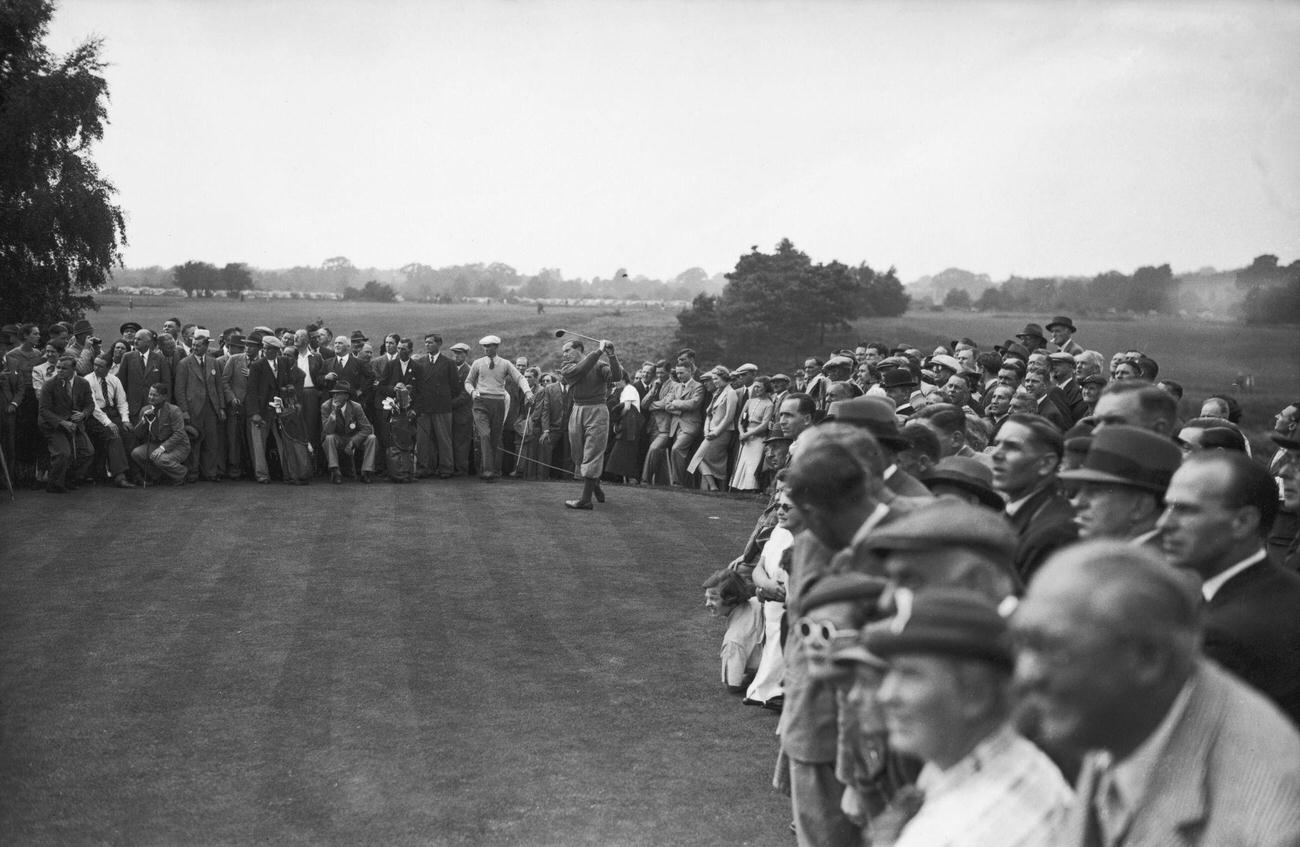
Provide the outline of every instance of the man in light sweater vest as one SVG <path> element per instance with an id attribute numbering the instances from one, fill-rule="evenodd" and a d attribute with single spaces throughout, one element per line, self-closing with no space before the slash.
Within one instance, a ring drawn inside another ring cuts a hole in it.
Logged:
<path id="1" fill-rule="evenodd" d="M 501 342 L 499 336 L 489 335 L 479 340 L 486 354 L 473 362 L 465 382 L 465 390 L 472 396 L 475 432 L 480 444 L 482 466 L 480 470 L 480 479 L 494 483 L 501 475 L 501 452 L 503 428 L 507 407 L 507 383 L 514 382 L 523 391 L 525 405 L 531 403 L 532 391 L 525 378 L 510 361 L 496 355 Z"/>

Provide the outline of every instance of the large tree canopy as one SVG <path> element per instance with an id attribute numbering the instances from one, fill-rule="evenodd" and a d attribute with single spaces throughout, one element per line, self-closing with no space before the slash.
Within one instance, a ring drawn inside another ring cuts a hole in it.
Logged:
<path id="1" fill-rule="evenodd" d="M 51 0 L 6 0 L 0 4 L 0 322 L 31 321 L 43 324 L 84 316 L 86 310 L 96 308 L 90 293 L 106 284 L 114 267 L 121 264 L 120 245 L 125 244 L 125 226 L 120 208 L 113 203 L 115 188 L 100 176 L 89 149 L 103 134 L 108 94 L 98 40 L 88 41 L 63 58 L 52 55 L 43 44 L 54 8 Z"/>

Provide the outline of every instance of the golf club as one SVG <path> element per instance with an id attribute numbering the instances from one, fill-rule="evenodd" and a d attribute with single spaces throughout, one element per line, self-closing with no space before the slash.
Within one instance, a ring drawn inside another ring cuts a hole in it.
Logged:
<path id="1" fill-rule="evenodd" d="M 593 337 L 570 331 L 563 329 L 556 329 L 554 333 L 556 338 L 561 338 L 567 334 L 576 336 L 576 337 L 592 341 L 599 344 L 601 340 Z"/>

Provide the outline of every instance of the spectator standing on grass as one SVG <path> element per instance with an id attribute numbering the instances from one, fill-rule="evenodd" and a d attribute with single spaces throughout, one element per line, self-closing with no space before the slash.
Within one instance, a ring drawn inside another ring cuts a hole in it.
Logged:
<path id="1" fill-rule="evenodd" d="M 703 427 L 703 439 L 687 468 L 688 473 L 700 472 L 700 489 L 707 491 L 725 490 L 729 450 L 734 433 L 736 416 L 737 396 L 730 384 L 731 374 L 724 366 L 719 365 L 703 376 L 712 395 L 708 405 Z"/>
<path id="2" fill-rule="evenodd" d="M 302 377 L 292 357 L 282 357 L 283 342 L 272 333 L 261 337 L 264 355 L 250 366 L 246 392 L 245 411 L 249 422 L 248 431 L 249 446 L 255 480 L 262 485 L 271 481 L 267 459 L 267 442 L 274 424 L 276 411 L 273 402 L 277 397 L 283 397 L 284 387 L 299 385 Z"/>
<path id="3" fill-rule="evenodd" d="M 85 378 L 91 389 L 94 406 L 93 416 L 85 422 L 87 430 L 98 455 L 106 459 L 108 476 L 117 488 L 135 488 L 125 477 L 129 467 L 127 455 L 134 446 L 129 425 L 129 412 L 120 382 L 108 373 L 109 361 L 102 353 L 92 361 L 92 374 Z"/>
<path id="4" fill-rule="evenodd" d="M 225 451 L 221 438 L 225 420 L 225 413 L 216 358 L 208 354 L 211 333 L 205 328 L 195 328 L 193 337 L 191 354 L 184 357 L 177 368 L 175 400 L 188 426 L 192 427 L 198 435 L 188 460 L 189 473 L 187 482 L 195 482 L 201 477 L 214 483 L 221 480 Z"/>
<path id="5" fill-rule="evenodd" d="M 427 357 L 422 360 L 409 360 L 409 351 L 405 362 L 401 357 L 390 367 L 388 378 L 405 384 L 410 388 L 417 417 L 416 477 L 426 478 L 436 474 L 443 479 L 451 478 L 456 469 L 454 447 L 454 411 L 458 405 L 467 405 L 469 398 L 465 395 L 464 380 L 459 378 L 457 364 L 440 350 L 443 340 L 440 333 L 430 332 L 423 338 Z M 410 351 L 404 339 L 401 350 Z"/>
<path id="6" fill-rule="evenodd" d="M 600 482 L 609 434 L 609 411 L 606 401 L 609 383 L 622 380 L 622 371 L 611 341 L 601 339 L 598 349 L 586 354 L 582 340 L 572 339 L 562 345 L 560 376 L 572 399 L 573 406 L 568 423 L 568 436 L 576 476 L 583 480 L 583 492 L 577 500 L 565 500 L 565 506 L 571 509 L 592 510 L 592 499 L 602 503 L 606 500 Z M 607 358 L 606 362 L 599 361 L 603 353 Z"/>
<path id="7" fill-rule="evenodd" d="M 737 436 L 740 444 L 730 486 L 734 491 L 760 491 L 759 473 L 763 470 L 764 450 L 764 440 L 772 430 L 776 410 L 770 397 L 770 380 L 765 376 L 757 376 L 748 388 L 749 397 L 740 413 Z"/>
<path id="8" fill-rule="evenodd" d="M 480 450 L 480 478 L 486 482 L 494 482 L 501 476 L 501 455 L 503 431 L 507 401 L 506 384 L 513 382 L 523 388 L 526 402 L 531 399 L 531 393 L 523 376 L 509 360 L 497 355 L 502 340 L 496 335 L 488 335 L 479 340 L 485 354 L 474 361 L 464 382 L 465 391 L 470 394 L 473 404 L 474 427 Z M 602 390 L 600 401 L 603 408 L 604 395 Z"/>
<path id="9" fill-rule="evenodd" d="M 261 348 L 260 339 L 246 339 L 237 333 L 228 337 L 227 344 L 230 354 L 221 369 L 221 388 L 226 410 L 226 476 L 234 481 L 245 476 L 245 465 L 249 455 L 248 450 L 247 416 L 245 408 L 250 367 L 260 354 Z"/>
<path id="10" fill-rule="evenodd" d="M 470 474 L 474 437 L 474 419 L 472 405 L 472 395 L 462 389 L 460 405 L 453 403 L 452 416 L 453 460 L 453 476 L 464 476 Z M 470 366 L 466 360 L 470 347 L 462 341 L 452 345 L 449 349 L 457 369 L 457 378 L 463 387 L 469 375 Z"/>
<path id="11" fill-rule="evenodd" d="M 669 451 L 672 445 L 676 417 L 667 410 L 667 403 L 678 396 L 680 385 L 673 378 L 667 360 L 662 360 L 655 365 L 654 378 L 648 387 L 642 406 L 647 422 L 646 426 L 648 442 L 641 478 L 643 483 L 665 485 L 670 483 L 669 462 Z"/>
<path id="12" fill-rule="evenodd" d="M 316 413 L 323 401 L 326 369 L 325 360 L 311 346 L 309 332 L 305 329 L 299 329 L 294 334 L 294 346 L 285 350 L 286 354 L 295 357 L 297 367 L 303 374 L 303 381 L 299 393 L 302 409 L 306 410 L 302 416 L 308 442 L 314 447 L 318 469 L 323 467 L 320 463 L 323 454 L 319 449 L 321 442 L 320 418 Z"/>
<path id="13" fill-rule="evenodd" d="M 91 420 L 94 412 L 94 403 L 90 387 L 86 380 L 75 373 L 76 358 L 65 355 L 58 360 L 55 376 L 44 383 L 40 392 L 39 407 L 40 428 L 46 438 L 50 459 L 49 477 L 47 491 L 51 493 L 65 493 L 78 487 L 85 478 L 95 455 L 93 447 L 87 435 L 87 421 Z"/>
<path id="14" fill-rule="evenodd" d="M 678 487 L 690 487 L 690 476 L 687 465 L 703 428 L 703 415 L 705 400 L 705 387 L 695 378 L 693 365 L 679 360 L 674 372 L 678 387 L 676 395 L 663 406 L 674 417 L 670 424 L 673 441 L 669 456 L 669 474 L 671 485 Z"/>

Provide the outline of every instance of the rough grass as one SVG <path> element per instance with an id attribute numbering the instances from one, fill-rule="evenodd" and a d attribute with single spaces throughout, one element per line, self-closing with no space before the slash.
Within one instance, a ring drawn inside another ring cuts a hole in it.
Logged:
<path id="1" fill-rule="evenodd" d="M 576 491 L 571 484 L 453 481 L 406 486 L 314 485 L 306 489 L 229 484 L 126 492 L 81 491 L 58 502 L 78 519 L 50 521 L 48 494 L 24 492 L 1 509 L 7 526 L 0 544 L 0 842 L 7 844 L 400 844 L 637 845 L 788 844 L 788 806 L 768 787 L 775 754 L 774 715 L 740 705 L 718 682 L 719 622 L 706 616 L 698 587 L 703 576 L 734 553 L 757 513 L 754 500 L 610 486 L 610 502 L 593 513 L 567 512 L 559 502 Z"/>

